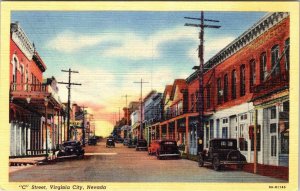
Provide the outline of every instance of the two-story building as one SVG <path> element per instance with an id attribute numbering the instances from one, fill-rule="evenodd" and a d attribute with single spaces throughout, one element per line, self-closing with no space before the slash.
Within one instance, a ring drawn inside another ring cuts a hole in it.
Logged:
<path id="1" fill-rule="evenodd" d="M 14 23 L 11 23 L 10 38 L 10 116 L 10 157 L 17 157 L 31 155 L 48 155 L 54 144 L 62 141 L 62 137 L 59 132 L 61 132 L 62 128 L 63 115 L 61 103 L 54 90 L 55 83 L 43 83 L 43 73 L 46 69 L 46 66 L 33 45 L 23 30 L 18 22 Z M 56 133 L 57 141 L 50 142 L 55 135 L 51 136 L 54 128 L 56 124 Z"/>

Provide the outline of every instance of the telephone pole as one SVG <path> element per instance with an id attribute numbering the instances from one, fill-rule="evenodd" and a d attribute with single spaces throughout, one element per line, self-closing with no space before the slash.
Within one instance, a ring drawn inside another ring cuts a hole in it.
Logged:
<path id="1" fill-rule="evenodd" d="M 129 95 L 125 94 L 127 95 L 121 96 L 126 98 L 126 103 L 125 108 L 127 113 L 126 118 L 126 125 L 128 125 L 129 118 L 128 120 L 129 116 L 129 109 L 127 105 L 127 98 L 131 96 Z"/>
<path id="2" fill-rule="evenodd" d="M 206 19 L 204 19 L 204 13 L 205 12 L 201 11 L 201 18 L 184 17 L 185 19 L 200 20 L 200 24 L 197 24 L 185 23 L 185 26 L 199 27 L 200 29 L 199 36 L 200 44 L 198 50 L 198 57 L 200 62 L 199 66 L 195 66 L 192 68 L 198 70 L 199 90 L 198 100 L 199 108 L 199 115 L 198 120 L 199 124 L 199 128 L 197 128 L 198 142 L 198 152 L 201 152 L 203 149 L 204 125 L 203 127 L 204 111 L 204 91 L 203 86 L 204 88 L 203 82 L 204 62 L 204 28 L 214 28 L 218 29 L 222 26 L 204 24 L 204 21 L 215 22 L 219 22 L 218 20 Z"/>
<path id="3" fill-rule="evenodd" d="M 77 71 L 72 71 L 70 67 L 69 70 L 60 70 L 63 72 L 67 72 L 69 73 L 68 82 L 58 82 L 58 84 L 67 84 L 68 86 L 67 85 L 68 91 L 68 96 L 67 113 L 68 118 L 67 121 L 67 140 L 71 139 L 70 138 L 70 109 L 71 105 L 70 107 L 71 99 L 71 86 L 74 85 L 82 85 L 78 83 L 71 83 L 71 74 L 74 73 L 80 73 Z"/>
<path id="4" fill-rule="evenodd" d="M 142 96 L 142 87 L 144 83 L 150 83 L 148 82 L 143 81 L 142 77 L 140 82 L 132 82 L 135 83 L 139 83 L 141 86 L 141 94 L 140 98 L 141 102 L 141 112 L 140 115 L 141 119 L 140 123 L 141 121 L 140 126 L 140 139 L 144 138 L 143 137 L 142 135 L 143 127 L 143 120 L 142 122 L 143 116 L 143 107 L 142 103 L 143 105 Z"/>

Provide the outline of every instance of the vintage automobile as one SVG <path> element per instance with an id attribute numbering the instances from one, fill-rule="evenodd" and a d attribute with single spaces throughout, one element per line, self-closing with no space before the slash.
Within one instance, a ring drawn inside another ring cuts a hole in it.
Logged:
<path id="1" fill-rule="evenodd" d="M 178 149 L 178 147 L 176 141 L 172 140 L 155 140 L 149 145 L 148 150 L 148 154 L 151 155 L 155 154 L 158 160 L 159 159 L 170 157 L 175 157 L 179 158 L 180 157 L 180 153 Z"/>
<path id="2" fill-rule="evenodd" d="M 58 144 L 57 157 L 74 156 L 76 156 L 82 158 L 84 157 L 84 149 L 82 147 L 81 143 L 78 141 L 66 141 L 59 145 Z"/>
<path id="3" fill-rule="evenodd" d="M 136 150 L 136 151 L 143 150 L 147 151 L 147 147 L 148 149 L 147 145 L 147 141 L 143 139 L 139 139 L 138 141 L 137 139 Z"/>
<path id="4" fill-rule="evenodd" d="M 108 148 L 115 147 L 115 143 L 113 138 L 107 138 L 106 142 L 106 146 L 107 148 L 110 147 Z"/>
<path id="5" fill-rule="evenodd" d="M 95 137 L 91 137 L 90 139 L 89 137 L 88 144 L 89 145 L 96 145 L 97 143 L 97 138 Z"/>
<path id="6" fill-rule="evenodd" d="M 129 139 L 127 146 L 129 148 L 135 148 L 136 146 L 136 140 Z"/>
<path id="7" fill-rule="evenodd" d="M 129 146 L 128 145 L 130 139 L 129 138 L 125 138 L 123 142 L 124 147 L 125 146 Z"/>
<path id="8" fill-rule="evenodd" d="M 203 167 L 205 163 L 207 163 L 211 164 L 216 171 L 220 169 L 222 167 L 226 165 L 237 165 L 238 168 L 241 169 L 243 168 L 243 165 L 247 163 L 246 160 L 245 156 L 241 154 L 239 150 L 237 148 L 237 140 L 235 139 L 211 139 L 209 143 L 209 149 L 199 153 L 199 158 L 198 163 L 199 167 Z"/>

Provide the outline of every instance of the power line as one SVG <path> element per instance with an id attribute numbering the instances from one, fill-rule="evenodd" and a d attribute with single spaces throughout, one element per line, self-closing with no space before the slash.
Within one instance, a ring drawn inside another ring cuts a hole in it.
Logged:
<path id="1" fill-rule="evenodd" d="M 222 26 L 204 24 L 204 21 L 215 22 L 219 22 L 218 20 L 206 19 L 204 17 L 204 13 L 205 12 L 201 11 L 201 17 L 199 18 L 187 17 L 183 17 L 186 19 L 199 20 L 200 24 L 189 23 L 185 23 L 185 26 L 199 27 L 200 29 L 199 36 L 200 44 L 198 50 L 198 54 L 199 62 L 200 60 L 199 66 L 195 66 L 192 68 L 198 70 L 199 88 L 198 100 L 199 110 L 199 115 L 198 120 L 199 124 L 199 128 L 197 128 L 197 134 L 199 139 L 198 144 L 198 152 L 199 152 L 203 150 L 204 126 L 203 128 L 204 110 L 204 100 L 203 81 L 204 61 L 204 28 L 214 28 L 218 29 Z M 200 148 L 199 144 L 200 145 L 202 146 Z"/>
<path id="2" fill-rule="evenodd" d="M 71 139 L 70 138 L 70 110 L 71 94 L 71 86 L 74 85 L 82 85 L 78 83 L 71 83 L 71 73 L 80 73 L 77 71 L 72 71 L 70 67 L 69 70 L 60 70 L 63 72 L 67 72 L 69 73 L 68 82 L 58 82 L 58 84 L 67 84 L 68 86 L 67 85 L 68 91 L 68 98 L 67 113 L 68 117 L 67 122 L 67 140 Z"/>
<path id="3" fill-rule="evenodd" d="M 140 82 L 132 82 L 135 83 L 139 83 L 141 86 L 141 94 L 140 98 L 141 102 L 141 107 L 140 118 L 141 116 L 140 123 L 140 139 L 143 139 L 142 133 L 143 129 L 142 125 L 143 123 L 142 119 L 143 115 L 142 112 L 143 114 L 143 110 L 142 103 L 143 105 L 142 96 L 142 87 L 144 83 L 150 83 L 148 82 L 143 81 L 142 77 Z"/>

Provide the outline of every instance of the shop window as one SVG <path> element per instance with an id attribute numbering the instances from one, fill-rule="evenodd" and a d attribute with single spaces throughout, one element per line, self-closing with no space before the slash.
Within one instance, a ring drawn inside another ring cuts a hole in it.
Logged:
<path id="1" fill-rule="evenodd" d="M 207 93 L 207 94 L 206 104 L 207 108 L 210 108 L 211 104 L 210 101 L 211 97 L 210 99 L 211 95 L 211 91 L 210 93 L 211 89 L 210 91 L 210 85 L 207 85 L 206 89 Z"/>
<path id="2" fill-rule="evenodd" d="M 228 127 L 222 127 L 222 138 L 228 138 Z"/>
<path id="3" fill-rule="evenodd" d="M 239 140 L 240 150 L 243 151 L 247 151 L 248 149 L 248 143 L 246 139 L 245 138 L 246 136 L 244 134 L 245 128 L 245 124 L 240 124 Z"/>
<path id="4" fill-rule="evenodd" d="M 270 133 L 276 133 L 277 124 L 276 123 L 272 123 L 271 125 L 270 123 Z"/>
<path id="5" fill-rule="evenodd" d="M 266 78 L 268 74 L 267 71 L 267 59 L 266 54 L 265 52 L 261 54 L 260 59 L 260 81 L 263 82 Z"/>
<path id="6" fill-rule="evenodd" d="M 233 70 L 232 73 L 232 80 L 231 87 L 232 85 L 231 92 L 232 92 L 231 95 L 232 99 L 236 99 L 236 70 Z"/>
<path id="7" fill-rule="evenodd" d="M 289 70 L 290 60 L 290 53 L 289 49 L 290 39 L 288 38 L 285 42 L 285 50 L 286 48 L 285 57 L 285 68 L 287 72 Z"/>
<path id="8" fill-rule="evenodd" d="M 280 134 L 281 146 L 281 154 L 289 154 L 289 122 L 284 122 L 284 125 L 285 127 Z"/>
<path id="9" fill-rule="evenodd" d="M 245 94 L 245 65 L 241 65 L 240 68 L 240 96 L 244 96 Z"/>
<path id="10" fill-rule="evenodd" d="M 258 129 L 256 129 L 257 131 L 257 137 L 256 135 L 257 139 L 255 140 L 257 140 L 256 145 L 257 143 L 257 151 L 260 151 L 261 145 L 261 132 L 260 134 L 261 130 L 261 126 L 259 124 L 256 128 Z M 254 151 L 254 135 L 253 138 L 251 140 L 251 151 Z"/>
<path id="11" fill-rule="evenodd" d="M 250 63 L 250 92 L 253 92 L 253 88 L 256 82 L 256 71 L 255 73 L 256 64 L 255 60 L 251 60 Z"/>
<path id="12" fill-rule="evenodd" d="M 214 136 L 214 128 L 213 127 L 214 123 L 213 122 L 215 121 L 211 120 L 210 121 L 210 138 L 211 140 Z"/>
<path id="13" fill-rule="evenodd" d="M 277 138 L 276 137 L 278 136 L 274 135 L 272 136 L 271 137 L 271 156 L 277 156 Z"/>
<path id="14" fill-rule="evenodd" d="M 273 77 L 279 74 L 280 72 L 280 64 L 276 62 L 278 62 L 279 54 L 279 47 L 280 46 L 276 45 L 271 49 L 271 61 L 272 71 L 272 75 L 271 73 L 272 77 Z"/>
<path id="15" fill-rule="evenodd" d="M 225 74 L 224 79 L 224 96 L 223 94 L 224 98 L 224 102 L 228 101 L 228 76 L 229 75 Z"/>
<path id="16" fill-rule="evenodd" d="M 220 104 L 221 104 L 222 99 L 222 95 L 223 93 L 221 87 L 221 80 L 219 77 L 217 80 L 217 103 Z"/>
<path id="17" fill-rule="evenodd" d="M 276 119 L 277 114 L 276 116 L 276 114 L 277 110 L 276 112 L 276 107 L 275 106 L 271 108 L 270 109 L 270 118 L 272 119 Z"/>

